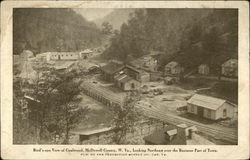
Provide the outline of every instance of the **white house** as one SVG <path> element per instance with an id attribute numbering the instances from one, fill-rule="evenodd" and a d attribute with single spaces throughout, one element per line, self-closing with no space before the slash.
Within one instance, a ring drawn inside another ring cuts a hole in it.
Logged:
<path id="1" fill-rule="evenodd" d="M 215 120 L 227 118 L 233 118 L 237 113 L 237 106 L 227 101 L 226 100 L 208 96 L 196 94 L 190 98 L 187 102 L 187 112 L 190 113 L 197 115 L 201 117 L 213 120 Z"/>
<path id="2" fill-rule="evenodd" d="M 206 64 L 201 64 L 198 68 L 198 73 L 204 75 L 208 75 L 209 73 L 209 66 Z"/>
<path id="3" fill-rule="evenodd" d="M 222 75 L 232 77 L 238 77 L 238 60 L 236 59 L 229 59 L 229 60 L 222 64 Z"/>
<path id="4" fill-rule="evenodd" d="M 49 52 L 48 55 L 49 55 L 49 59 L 52 60 L 76 60 L 81 59 L 81 56 L 79 52 Z"/>

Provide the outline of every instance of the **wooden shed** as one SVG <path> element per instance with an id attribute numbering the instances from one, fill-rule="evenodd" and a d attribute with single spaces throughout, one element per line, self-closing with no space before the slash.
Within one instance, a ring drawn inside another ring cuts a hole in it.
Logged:
<path id="1" fill-rule="evenodd" d="M 196 94 L 190 98 L 187 102 L 187 112 L 190 113 L 197 115 L 201 117 L 209 119 L 214 120 L 229 118 L 233 118 L 237 113 L 237 106 L 227 101 L 226 100 L 208 96 Z"/>
<path id="2" fill-rule="evenodd" d="M 165 73 L 164 71 L 166 77 L 167 74 L 168 75 L 177 75 L 184 71 L 184 68 L 180 66 L 180 64 L 174 61 L 173 61 L 169 63 L 165 66 Z"/>
<path id="3" fill-rule="evenodd" d="M 209 66 L 206 64 L 201 64 L 198 68 L 198 73 L 204 75 L 208 75 L 209 73 Z"/>

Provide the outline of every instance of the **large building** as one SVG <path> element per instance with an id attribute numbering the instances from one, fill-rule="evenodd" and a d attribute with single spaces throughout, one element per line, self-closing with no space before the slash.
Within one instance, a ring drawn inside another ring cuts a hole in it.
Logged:
<path id="1" fill-rule="evenodd" d="M 229 60 L 222 64 L 222 72 L 221 72 L 223 76 L 232 77 L 238 77 L 238 60 L 236 59 L 229 59 Z"/>
<path id="2" fill-rule="evenodd" d="M 203 118 L 212 119 L 210 120 L 215 120 L 229 118 L 234 118 L 237 114 L 237 106 L 225 100 L 213 97 L 202 95 L 196 94 L 190 98 L 187 102 L 187 112 L 193 114 L 194 114 Z"/>
<path id="3" fill-rule="evenodd" d="M 135 68 L 131 66 L 117 63 L 112 62 L 102 67 L 101 70 L 102 71 L 104 80 L 111 82 L 114 82 L 116 85 L 118 87 L 125 91 L 136 90 L 140 87 L 141 76 L 141 72 L 139 71 Z"/>
<path id="4" fill-rule="evenodd" d="M 116 86 L 125 91 L 129 91 L 136 90 L 140 88 L 140 82 L 131 77 L 126 74 L 121 74 L 116 76 L 115 77 L 115 82 Z"/>
<path id="5" fill-rule="evenodd" d="M 169 63 L 165 66 L 165 73 L 164 71 L 165 76 L 170 75 L 177 75 L 184 71 L 183 67 L 180 66 L 180 64 L 174 61 L 173 61 Z"/>
<path id="6" fill-rule="evenodd" d="M 50 60 L 77 60 L 81 58 L 81 54 L 77 52 L 49 52 L 48 55 L 49 53 Z"/>
<path id="7" fill-rule="evenodd" d="M 114 82 L 114 79 L 115 75 L 119 74 L 119 73 L 124 67 L 124 65 L 119 63 L 111 62 L 109 63 L 104 66 L 100 68 L 103 75 L 103 79 L 110 82 Z"/>

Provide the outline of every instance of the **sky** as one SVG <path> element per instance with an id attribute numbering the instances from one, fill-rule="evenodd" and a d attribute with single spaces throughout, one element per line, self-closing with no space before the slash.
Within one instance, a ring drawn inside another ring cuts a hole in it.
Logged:
<path id="1" fill-rule="evenodd" d="M 78 8 L 73 10 L 80 14 L 84 17 L 89 21 L 93 21 L 93 20 L 101 18 L 112 12 L 115 9 L 109 8 L 82 8 L 80 9 Z"/>

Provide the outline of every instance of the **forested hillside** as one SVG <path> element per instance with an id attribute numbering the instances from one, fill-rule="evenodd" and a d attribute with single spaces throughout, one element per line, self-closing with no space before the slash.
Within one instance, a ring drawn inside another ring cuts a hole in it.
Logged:
<path id="1" fill-rule="evenodd" d="M 76 13 L 71 9 L 24 9 L 14 9 L 13 16 L 14 17 L 13 24 L 13 48 L 14 54 L 20 54 L 23 48 L 29 49 L 35 53 L 49 51 L 76 51 L 97 45 L 100 43 L 101 34 L 99 30 L 94 23 L 90 22 L 86 20 L 80 15 Z"/>
<path id="2" fill-rule="evenodd" d="M 191 68 L 205 62 L 211 66 L 216 67 L 229 58 L 237 58 L 238 43 L 237 39 L 238 35 L 238 18 L 237 9 L 228 9 L 137 9 L 127 23 L 122 25 L 120 32 L 112 40 L 112 45 L 105 51 L 105 58 L 114 57 L 121 60 L 126 60 L 128 56 L 139 57 L 143 55 L 148 54 L 150 50 L 155 50 L 165 52 L 161 59 L 161 66 L 164 66 L 168 61 L 175 60 L 182 64 L 186 68 Z"/>
<path id="3" fill-rule="evenodd" d="M 126 23 L 129 18 L 130 13 L 131 13 L 136 9 L 128 8 L 121 8 L 119 9 L 115 9 L 110 13 L 102 18 L 97 19 L 94 21 L 98 27 L 102 27 L 102 25 L 105 21 L 106 22 L 110 23 L 113 27 L 113 29 L 115 29 L 119 30 L 121 26 L 125 21 Z"/>

